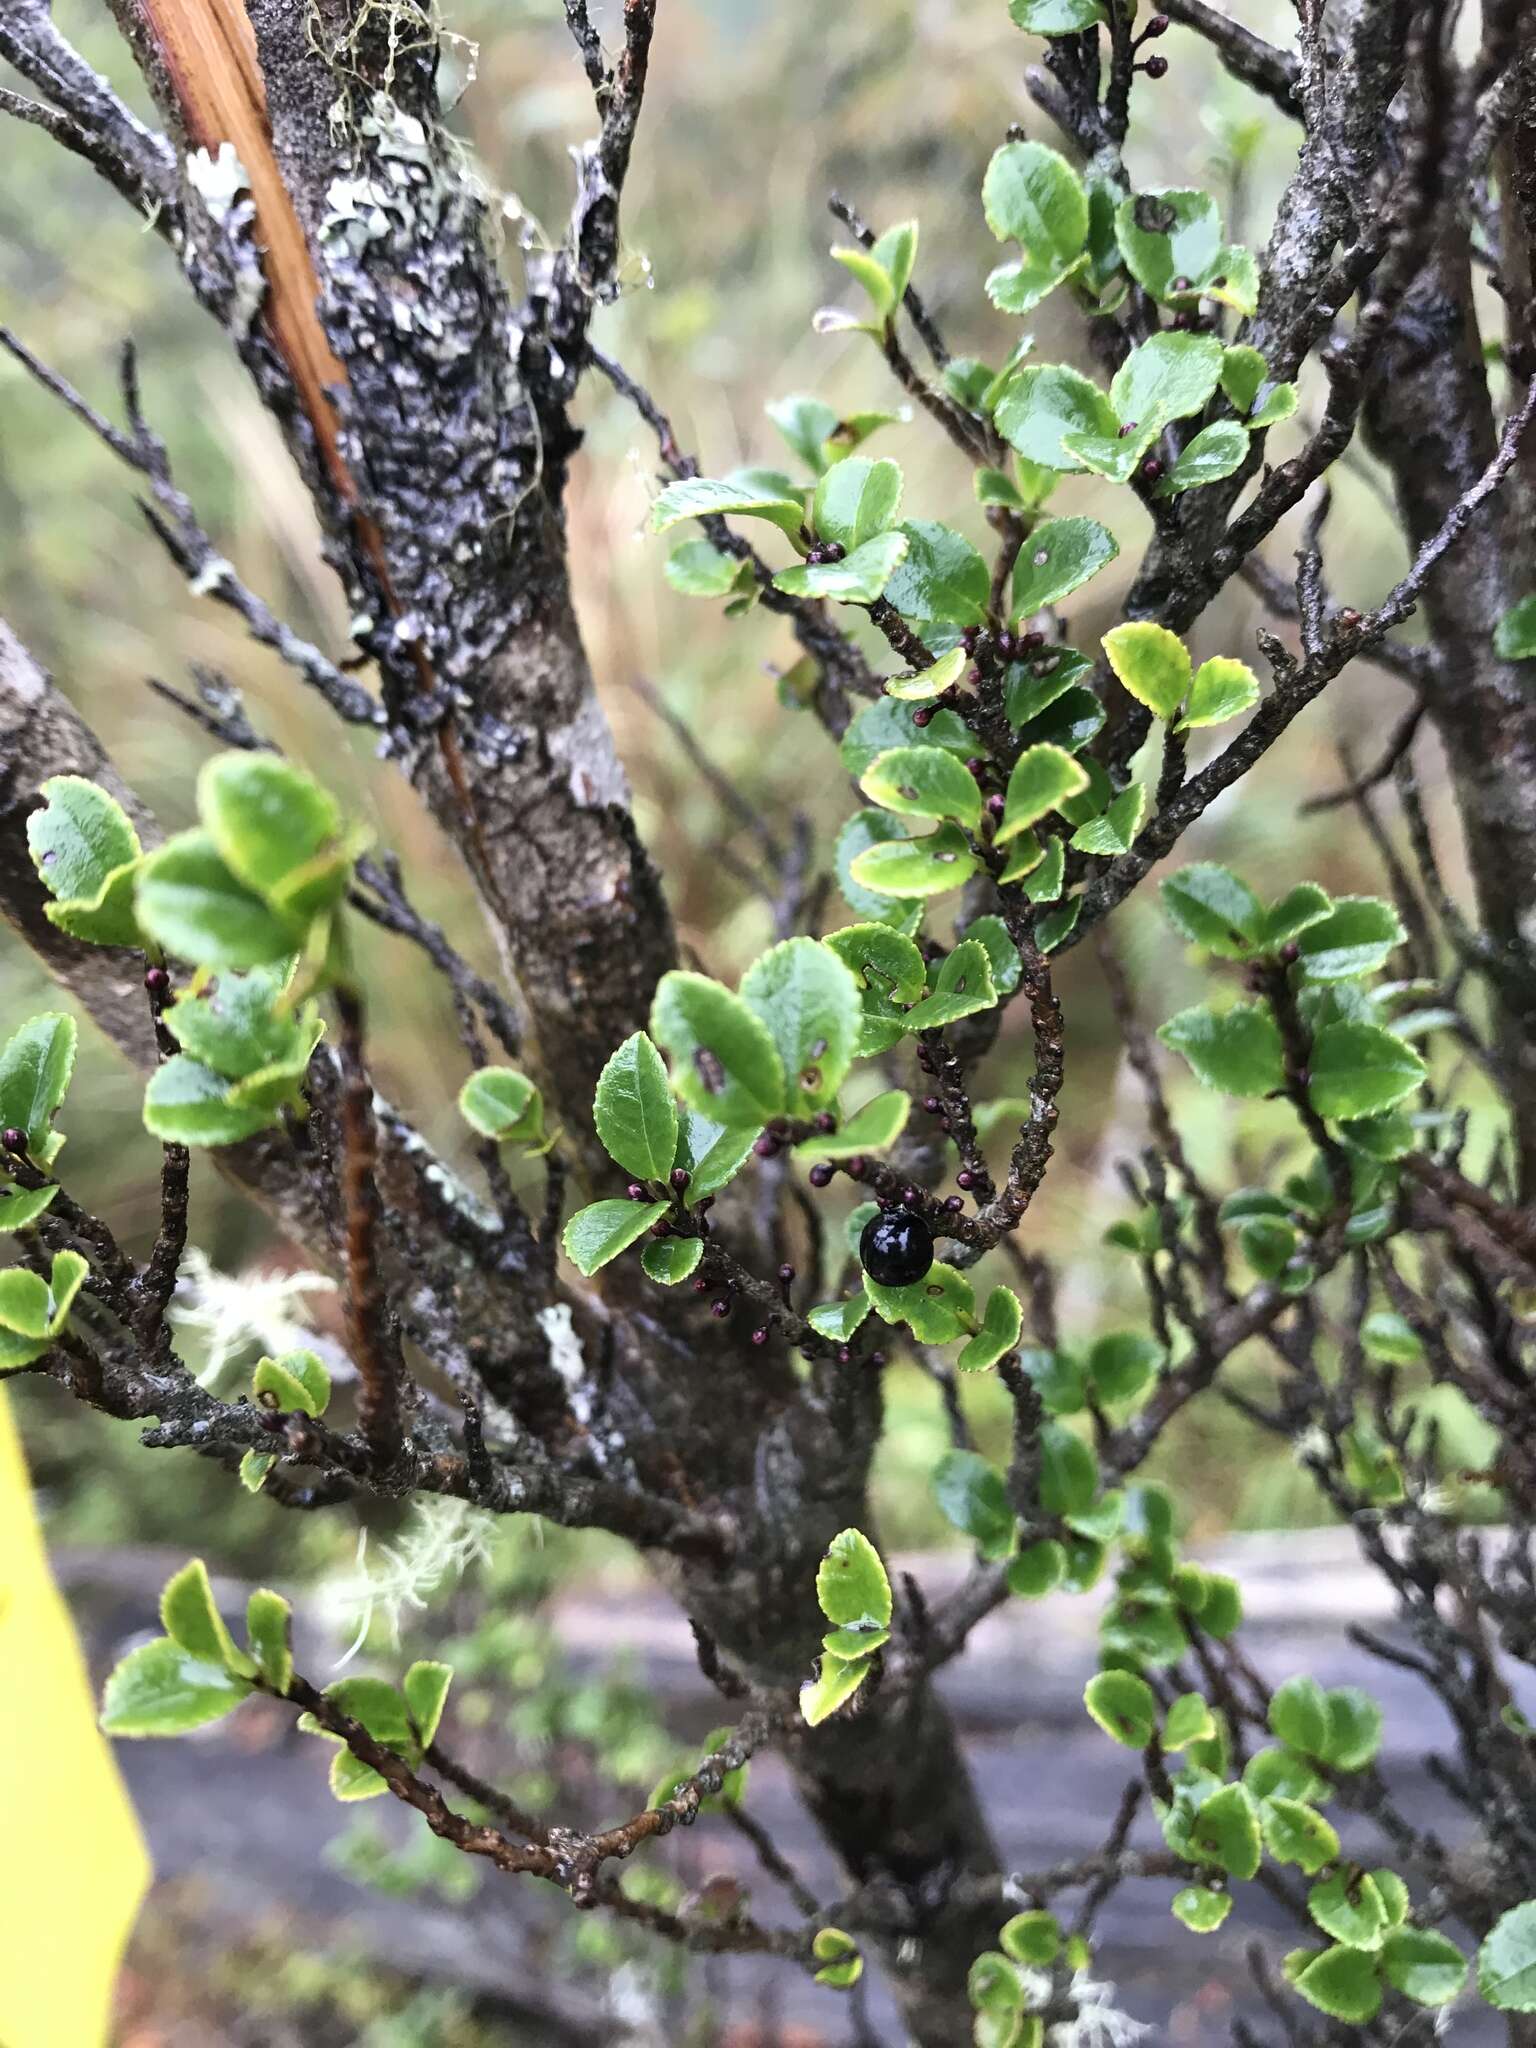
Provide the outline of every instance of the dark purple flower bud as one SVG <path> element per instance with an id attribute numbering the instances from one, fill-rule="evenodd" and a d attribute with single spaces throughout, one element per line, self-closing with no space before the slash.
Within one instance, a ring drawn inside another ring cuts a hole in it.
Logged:
<path id="1" fill-rule="evenodd" d="M 811 1185 L 819 1189 L 828 1186 L 834 1177 L 834 1169 L 829 1163 L 819 1162 L 811 1167 L 808 1177 Z"/>
<path id="2" fill-rule="evenodd" d="M 968 1191 L 974 1184 L 974 1175 L 967 1169 L 962 1169 L 956 1176 L 957 1186 Z"/>
<path id="3" fill-rule="evenodd" d="M 753 1345 L 760 1347 L 767 1343 L 770 1333 L 767 1327 L 760 1327 L 752 1331 L 750 1340 Z"/>
<path id="4" fill-rule="evenodd" d="M 680 1193 L 686 1191 L 690 1180 L 690 1174 L 687 1168 L 679 1166 L 672 1170 L 670 1176 L 670 1183 L 674 1190 Z"/>

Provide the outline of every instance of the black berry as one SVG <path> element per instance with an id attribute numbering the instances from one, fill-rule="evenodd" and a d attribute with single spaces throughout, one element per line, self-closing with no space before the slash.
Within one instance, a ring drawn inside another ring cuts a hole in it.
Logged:
<path id="1" fill-rule="evenodd" d="M 963 1169 L 956 1176 L 957 1186 L 968 1191 L 974 1184 L 974 1176 L 969 1170 Z"/>
<path id="2" fill-rule="evenodd" d="M 868 1222 L 860 1238 L 859 1257 L 864 1270 L 879 1285 L 894 1287 L 911 1285 L 923 1279 L 933 1265 L 933 1237 L 924 1218 L 907 1209 L 895 1209 L 878 1214 Z"/>
<path id="3" fill-rule="evenodd" d="M 168 996 L 172 987 L 170 974 L 163 966 L 153 965 L 147 968 L 144 977 L 144 987 L 152 999 L 158 1004 Z"/>
<path id="4" fill-rule="evenodd" d="M 1166 75 L 1168 68 L 1168 60 L 1160 54 L 1155 54 L 1147 58 L 1143 67 L 1147 76 L 1154 80 L 1160 79 Z"/>
<path id="5" fill-rule="evenodd" d="M 1149 482 L 1155 481 L 1163 475 L 1163 464 L 1158 458 L 1150 456 L 1142 463 L 1140 472 L 1143 478 Z"/>
<path id="6" fill-rule="evenodd" d="M 793 1282 L 796 1277 L 796 1269 L 792 1264 L 785 1262 L 778 1267 L 778 1278 L 782 1284 L 787 1286 Z"/>
<path id="7" fill-rule="evenodd" d="M 833 1167 L 822 1161 L 811 1167 L 808 1177 L 811 1185 L 817 1188 L 825 1188 L 833 1180 Z"/>

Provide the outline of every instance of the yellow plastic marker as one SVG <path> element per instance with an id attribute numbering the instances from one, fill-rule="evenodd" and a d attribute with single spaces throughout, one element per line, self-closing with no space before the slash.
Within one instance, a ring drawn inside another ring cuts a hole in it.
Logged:
<path id="1" fill-rule="evenodd" d="M 0 2043 L 5 2048 L 105 2048 L 121 1954 L 152 1875 L 147 1850 L 108 1744 L 96 1725 L 96 1706 L 73 1625 L 50 1572 L 14 1421 L 0 1387 Z"/>

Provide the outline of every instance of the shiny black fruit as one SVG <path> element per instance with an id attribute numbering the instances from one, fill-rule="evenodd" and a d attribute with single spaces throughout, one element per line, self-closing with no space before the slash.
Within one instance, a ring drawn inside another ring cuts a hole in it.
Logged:
<path id="1" fill-rule="evenodd" d="M 934 1252 L 932 1233 L 923 1218 L 909 1209 L 895 1209 L 872 1216 L 861 1235 L 858 1254 L 863 1268 L 878 1285 L 893 1287 L 906 1286 L 922 1280 L 932 1267 Z"/>

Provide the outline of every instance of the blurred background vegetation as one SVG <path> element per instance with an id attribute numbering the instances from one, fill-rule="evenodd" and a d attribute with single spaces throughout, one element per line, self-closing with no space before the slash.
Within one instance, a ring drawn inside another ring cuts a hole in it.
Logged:
<path id="1" fill-rule="evenodd" d="M 764 403 L 807 390 L 845 412 L 899 401 L 866 337 L 812 333 L 812 310 L 845 295 L 826 198 L 840 192 L 878 227 L 915 213 L 923 226 L 917 277 L 953 348 L 999 361 L 1015 337 L 980 289 L 995 252 L 978 203 L 984 163 L 1011 122 L 1052 141 L 1022 82 L 1039 50 L 1010 25 L 1004 0 L 877 0 L 843 9 L 812 0 L 663 0 L 645 121 L 626 203 L 626 290 L 598 319 L 596 341 L 654 393 L 708 473 L 783 454 Z M 190 822 L 192 779 L 208 743 L 146 687 L 152 675 L 181 688 L 199 663 L 232 680 L 259 726 L 338 788 L 404 862 L 418 906 L 492 966 L 460 874 L 407 788 L 219 610 L 191 594 L 141 524 L 130 477 L 8 362 L 0 364 L 0 608 L 51 670 L 169 829 Z M 761 612 L 737 623 L 668 589 L 645 524 L 655 450 L 641 422 L 592 377 L 570 505 L 574 574 L 593 663 L 687 949 L 729 981 L 771 935 L 767 908 L 714 857 L 737 829 L 637 686 L 651 683 L 777 829 L 803 807 L 823 867 L 850 794 L 833 749 L 810 715 L 781 705 L 774 675 L 796 652 L 782 623 Z M 217 545 L 297 628 L 334 652 L 345 648 L 345 607 L 321 561 L 304 493 L 220 334 L 197 312 L 162 246 L 74 160 L 13 123 L 0 182 L 0 303 L 5 321 L 108 413 L 121 343 L 137 342 L 149 412 Z M 78 1412 L 50 1386 L 15 1390 L 56 1544 L 166 1544 L 231 1572 L 302 1582 L 351 1569 L 357 1531 L 348 1516 L 289 1516 L 194 1462 L 138 1453 L 130 1431 Z M 462 134 L 491 195 L 514 277 L 522 241 L 558 231 L 570 196 L 569 145 L 591 133 L 591 103 L 556 0 L 445 0 Z M 1100 967 L 1085 945 L 1062 968 L 1071 1053 L 1055 1162 L 1027 1224 L 1028 1242 L 1057 1261 L 1068 1342 L 1141 1314 L 1134 1259 L 1103 1247 L 1104 1228 L 1127 1208 L 1115 1168 L 1143 1139 L 1141 1093 L 1122 1062 Z M 1308 873 L 1335 890 L 1381 888 L 1380 867 L 1349 809 L 1304 815 L 1306 798 L 1340 782 L 1339 740 L 1369 752 L 1403 706 L 1398 683 L 1358 663 L 1181 850 L 1234 861 L 1262 890 Z M 1296 138 L 1223 76 L 1192 36 L 1172 30 L 1166 79 L 1138 85 L 1130 158 L 1138 185 L 1204 183 L 1222 198 L 1234 238 L 1262 244 Z M 1316 1521 L 1324 1511 L 1283 1450 L 1215 1402 L 1185 1416 L 1165 1447 L 1198 1536 Z M 364 933 L 384 991 L 376 1043 L 382 1086 L 473 1173 L 453 1104 L 463 1061 L 440 983 L 372 931 Z M 137 1244 L 153 1229 L 153 1158 L 130 1077 L 89 1030 L 68 1118 L 70 1184 Z M 564 1583 L 622 1582 L 635 1567 L 599 1539 L 558 1538 L 537 1556 L 514 1534 L 484 1564 L 508 1639 L 480 1643 L 486 1676 L 513 1673 L 514 1714 L 556 1713 L 541 1606 Z M 878 1474 L 879 1537 L 896 1550 L 952 1541 L 925 1484 L 945 1434 L 935 1388 L 913 1367 L 892 1371 L 890 1427 Z M 1380 482 L 1359 452 L 1337 474 L 1330 567 L 1340 601 L 1371 603 L 1404 566 Z M 1169 1082 L 1191 1153 L 1222 1188 L 1257 1179 L 1290 1130 L 1283 1113 L 1203 1095 L 1180 1069 Z M 1205 980 L 1144 895 L 1119 914 L 1114 937 L 1151 1024 L 1196 998 Z M 885 430 L 879 446 L 904 465 L 907 512 L 980 530 L 967 479 L 950 447 L 920 420 Z M 281 1273 L 294 1257 L 211 1171 L 198 1167 L 195 1237 L 218 1271 Z M 402 2033 L 361 2011 L 305 2038 L 455 2047 L 478 2038 L 471 2015 L 445 2008 Z M 1141 549 L 1121 491 L 1113 510 L 1122 556 L 1073 615 L 1074 640 L 1088 648 L 1112 621 Z M 100 0 L 56 0 L 61 23 L 130 97 L 138 88 Z M 1195 652 L 1255 659 L 1256 599 L 1235 587 L 1196 629 Z M 1059 294 L 1037 321 L 1039 353 L 1089 367 L 1085 339 Z M 6 1018 L 16 1020 L 48 995 L 26 954 L 0 939 Z M 1030 1047 L 1020 1018 L 987 1061 L 987 1089 L 1022 1093 Z M 642 1789 L 672 1750 L 652 1728 L 623 1774 Z M 260 1970 L 282 2009 L 320 1996 L 311 1979 Z M 1454 826 L 1439 782 L 1427 794 L 1454 881 Z M 1007 1427 L 985 1386 L 966 1390 L 984 1435 Z M 624 1711 L 621 1678 L 581 1706 L 589 1721 Z M 1063 509 L 1103 513 L 1091 478 L 1063 491 Z M 1283 10 L 1258 4 L 1247 18 L 1284 41 Z M 1302 416 L 1281 434 L 1303 436 L 1319 394 L 1304 388 Z M 335 1304 L 310 1298 L 323 1331 Z"/>

